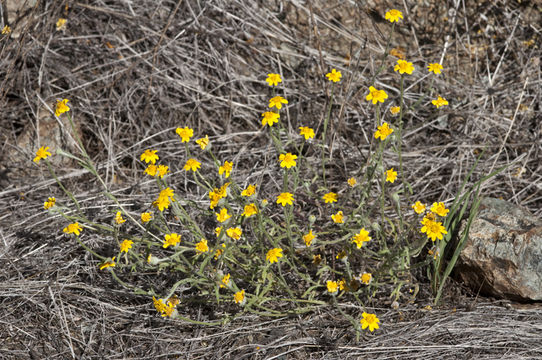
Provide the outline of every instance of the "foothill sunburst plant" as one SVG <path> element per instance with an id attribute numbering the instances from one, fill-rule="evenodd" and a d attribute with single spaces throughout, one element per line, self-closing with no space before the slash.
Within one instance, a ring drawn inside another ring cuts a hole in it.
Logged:
<path id="1" fill-rule="evenodd" d="M 199 324 L 218 325 L 243 312 L 273 317 L 310 312 L 319 307 L 332 305 L 352 323 L 358 336 L 362 330 L 375 331 L 384 326 L 373 307 L 375 293 L 385 293 L 392 299 L 409 301 L 415 298 L 417 286 L 412 278 L 413 260 L 424 249 L 431 248 L 419 266 L 426 267 L 437 301 L 453 264 L 445 263 L 442 255 L 448 247 L 471 198 L 476 202 L 479 189 L 471 190 L 448 206 L 439 198 L 429 207 L 419 200 L 423 194 L 413 194 L 405 173 L 402 154 L 404 116 L 422 106 L 433 106 L 432 111 L 440 111 L 449 104 L 442 94 L 436 94 L 432 86 L 435 76 L 443 76 L 444 67 L 435 61 L 424 65 L 400 59 L 390 66 L 389 45 L 396 26 L 400 26 L 403 16 L 401 11 L 393 9 L 384 15 L 391 25 L 388 43 L 376 73 L 364 84 L 365 92 L 357 101 L 368 108 L 375 120 L 371 129 L 370 155 L 360 167 L 341 182 L 329 179 L 329 128 L 333 118 L 334 97 L 343 83 L 343 72 L 330 64 L 328 73 L 321 75 L 329 87 L 329 95 L 321 129 L 306 119 L 301 119 L 294 130 L 281 117 L 290 103 L 286 90 L 287 83 L 279 73 L 269 73 L 261 82 L 269 92 L 254 120 L 274 146 L 274 170 L 281 178 L 273 190 L 258 183 L 250 183 L 236 173 L 237 165 L 234 159 L 215 154 L 212 140 L 205 129 L 197 129 L 183 123 L 169 134 L 184 151 L 175 158 L 150 143 L 134 156 L 140 161 L 141 176 L 153 181 L 153 194 L 148 196 L 144 210 L 131 208 L 115 196 L 103 180 L 76 131 L 67 99 L 57 100 L 55 116 L 67 116 L 80 153 L 76 155 L 59 150 L 53 155 L 47 145 L 39 147 L 33 160 L 39 167 L 42 159 L 66 196 L 65 200 L 47 197 L 42 205 L 46 211 L 61 215 L 66 221 L 62 231 L 97 259 L 96 269 L 109 272 L 119 284 L 149 298 L 149 302 L 161 316 L 175 318 Z M 74 158 L 97 179 L 105 195 L 113 204 L 108 221 L 101 223 L 89 217 L 73 195 L 60 181 L 49 158 L 58 155 Z M 188 306 L 195 301 L 213 302 L 225 315 L 217 321 L 192 320 Z M 130 283 L 124 275 L 138 272 L 166 274 L 175 281 L 167 288 L 159 288 L 152 284 Z M 205 196 L 204 206 L 178 191 L 171 173 L 181 171 Z M 414 79 L 429 82 L 427 93 L 415 103 L 405 97 L 404 88 Z M 90 236 L 106 236 L 115 250 L 104 253 L 92 247 L 84 238 Z M 389 92 L 390 87 L 376 81 L 383 72 L 397 84 L 398 92 Z M 355 314 L 340 304 L 355 303 L 360 311 Z M 317 149 L 317 156 L 307 157 L 304 150 L 308 148 Z M 457 253 L 458 245 L 452 251 L 452 262 Z"/>

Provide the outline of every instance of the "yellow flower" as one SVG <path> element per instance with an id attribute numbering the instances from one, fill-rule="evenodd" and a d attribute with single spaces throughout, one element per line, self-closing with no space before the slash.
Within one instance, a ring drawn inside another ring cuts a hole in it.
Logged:
<path id="1" fill-rule="evenodd" d="M 366 96 L 366 100 L 371 101 L 374 105 L 378 102 L 382 102 L 383 103 L 388 97 L 387 93 L 383 90 L 379 90 L 375 88 L 372 86 L 370 86 L 369 91 L 370 91 L 368 95 Z"/>
<path id="2" fill-rule="evenodd" d="M 152 205 L 156 207 L 162 212 L 165 210 L 163 209 L 168 209 L 170 204 L 170 199 L 167 197 L 163 197 L 159 196 L 158 199 L 153 202 Z"/>
<path id="3" fill-rule="evenodd" d="M 399 19 L 403 19 L 403 16 L 401 11 L 394 9 L 392 9 L 385 13 L 385 19 L 391 22 L 391 23 L 399 21 Z"/>
<path id="4" fill-rule="evenodd" d="M 338 283 L 335 281 L 328 280 L 327 283 L 327 289 L 329 293 L 336 293 L 338 290 Z"/>
<path id="5" fill-rule="evenodd" d="M 344 278 L 340 280 L 339 279 L 338 284 L 339 290 L 342 291 L 346 289 L 346 282 Z"/>
<path id="6" fill-rule="evenodd" d="M 188 127 L 180 128 L 180 127 L 176 129 L 176 134 L 180 136 L 183 143 L 184 142 L 189 142 L 190 138 L 192 137 L 194 133 L 193 129 L 192 129 Z"/>
<path id="7" fill-rule="evenodd" d="M 372 280 L 372 274 L 366 272 L 361 275 L 360 280 L 361 282 L 367 285 L 369 285 Z"/>
<path id="8" fill-rule="evenodd" d="M 293 205 L 294 198 L 292 193 L 285 192 L 278 195 L 276 203 L 283 205 L 281 206 L 292 205 Z"/>
<path id="9" fill-rule="evenodd" d="M 442 106 L 448 105 L 448 101 L 447 100 L 443 98 L 439 95 L 437 99 L 433 100 L 432 99 L 432 104 L 436 106 L 436 108 L 438 108 Z"/>
<path id="10" fill-rule="evenodd" d="M 282 251 L 284 251 L 280 248 L 276 248 L 269 250 L 266 255 L 266 260 L 268 260 L 272 265 L 274 262 L 278 262 L 278 258 L 284 257 L 283 256 Z"/>
<path id="11" fill-rule="evenodd" d="M 197 140 L 196 139 L 196 144 L 198 144 L 202 150 L 205 150 L 209 143 L 209 138 L 207 134 L 205 137 L 206 138 L 201 138 Z"/>
<path id="12" fill-rule="evenodd" d="M 237 227 L 235 228 L 228 228 L 226 231 L 227 236 L 235 240 L 239 240 L 240 239 L 242 235 L 242 231 L 241 228 Z"/>
<path id="13" fill-rule="evenodd" d="M 300 133 L 300 135 L 305 137 L 305 140 L 308 140 L 314 138 L 315 134 L 313 129 L 309 127 L 299 127 Z"/>
<path id="14" fill-rule="evenodd" d="M 159 158 L 157 154 L 156 154 L 158 150 L 153 150 L 147 149 L 141 154 L 140 159 L 141 161 L 145 161 L 145 163 L 148 163 L 155 164 L 156 162 Z M 155 175 L 150 175 L 153 176 Z"/>
<path id="15" fill-rule="evenodd" d="M 274 86 L 278 85 L 278 83 L 282 82 L 281 76 L 279 74 L 269 73 L 267 78 L 266 81 L 269 85 L 270 86 Z"/>
<path id="16" fill-rule="evenodd" d="M 170 198 L 174 201 L 174 192 L 171 188 L 167 187 L 160 192 L 159 197 L 163 197 Z"/>
<path id="17" fill-rule="evenodd" d="M 263 126 L 267 125 L 270 127 L 272 127 L 274 123 L 277 123 L 280 116 L 278 113 L 272 112 L 265 112 L 261 114 L 263 118 L 262 120 L 262 124 Z"/>
<path id="18" fill-rule="evenodd" d="M 224 275 L 222 279 L 221 278 L 221 282 L 220 287 L 222 288 L 226 288 L 224 287 L 228 286 L 230 279 L 230 275 L 229 273 L 225 275 Z"/>
<path id="19" fill-rule="evenodd" d="M 251 196 L 255 193 L 256 187 L 255 185 L 248 185 L 241 193 L 242 196 L 249 197 Z"/>
<path id="20" fill-rule="evenodd" d="M 191 170 L 195 172 L 196 171 L 201 167 L 201 163 L 195 159 L 191 159 L 193 158 L 190 159 L 189 158 L 184 166 L 184 170 L 187 171 Z"/>
<path id="21" fill-rule="evenodd" d="M 241 290 L 241 291 L 235 293 L 234 296 L 234 300 L 236 304 L 244 305 L 245 301 L 245 290 Z"/>
<path id="22" fill-rule="evenodd" d="M 201 241 L 196 244 L 195 248 L 198 253 L 204 253 L 209 251 L 209 248 L 207 244 L 207 240 L 203 239 L 201 239 Z"/>
<path id="23" fill-rule="evenodd" d="M 421 232 L 426 234 L 433 242 L 437 239 L 442 240 L 443 238 L 443 234 L 447 234 L 447 232 L 442 224 L 442 222 L 437 222 L 426 217 L 422 220 L 423 227 L 421 228 Z"/>
<path id="24" fill-rule="evenodd" d="M 325 202 L 326 203 L 332 203 L 337 202 L 337 194 L 333 192 L 328 192 L 330 193 L 326 193 L 322 198 Z"/>
<path id="25" fill-rule="evenodd" d="M 128 250 L 132 248 L 133 241 L 126 239 L 120 244 L 120 252 L 128 252 Z"/>
<path id="26" fill-rule="evenodd" d="M 220 236 L 222 229 L 222 227 L 216 227 L 215 230 L 215 234 L 217 238 Z"/>
<path id="27" fill-rule="evenodd" d="M 359 232 L 359 233 L 355 235 L 352 239 L 352 242 L 356 244 L 358 249 L 360 249 L 363 245 L 364 242 L 367 242 L 371 240 L 371 237 L 369 236 L 369 232 L 362 228 Z"/>
<path id="28" fill-rule="evenodd" d="M 115 267 L 116 265 L 114 261 L 115 259 L 115 257 L 114 257 L 110 259 L 105 261 L 105 262 L 100 265 L 100 270 L 102 270 L 109 267 Z"/>
<path id="29" fill-rule="evenodd" d="M 11 31 L 12 31 L 10 26 L 9 25 L 5 25 L 2 30 L 1 34 L 3 35 L 7 35 L 11 33 Z"/>
<path id="30" fill-rule="evenodd" d="M 419 201 L 416 201 L 416 203 L 412 205 L 412 207 L 417 214 L 420 214 L 424 212 L 426 208 L 426 206 Z"/>
<path id="31" fill-rule="evenodd" d="M 313 255 L 313 264 L 318 265 L 321 263 L 322 259 L 321 255 L 319 254 L 315 254 L 317 255 Z"/>
<path id="32" fill-rule="evenodd" d="M 285 167 L 289 169 L 289 168 L 297 166 L 296 165 L 296 163 L 297 155 L 291 154 L 292 153 L 288 153 L 284 154 L 280 154 L 279 159 L 279 161 L 281 161 L 280 165 L 283 169 Z"/>
<path id="33" fill-rule="evenodd" d="M 397 177 L 397 172 L 392 168 L 386 171 L 386 181 L 389 182 L 394 183 Z"/>
<path id="34" fill-rule="evenodd" d="M 231 218 L 231 215 L 229 215 L 227 210 L 226 208 L 222 208 L 220 211 L 220 213 L 215 213 L 218 222 L 222 223 Z"/>
<path id="35" fill-rule="evenodd" d="M 141 219 L 142 223 L 146 223 L 150 221 L 152 217 L 152 214 L 150 212 L 146 212 L 141 214 Z"/>
<path id="36" fill-rule="evenodd" d="M 431 209 L 430 207 L 430 211 L 437 215 L 441 217 L 446 217 L 449 211 L 449 209 L 446 209 L 446 208 L 443 202 L 441 202 L 435 203 L 437 202 L 433 203 Z"/>
<path id="37" fill-rule="evenodd" d="M 153 302 L 156 309 L 161 315 L 163 317 L 167 316 L 171 317 L 174 312 L 176 306 L 179 302 L 179 299 L 175 296 L 167 300 L 167 303 L 164 303 L 163 299 L 156 299 L 153 295 Z"/>
<path id="38" fill-rule="evenodd" d="M 158 167 L 156 165 L 152 164 L 150 164 L 144 171 L 144 173 L 148 174 L 148 175 L 153 177 L 157 174 L 158 170 Z"/>
<path id="39" fill-rule="evenodd" d="M 49 197 L 47 201 L 45 202 L 44 203 L 44 209 L 47 210 L 51 208 L 55 205 L 56 201 L 56 198 L 54 197 Z"/>
<path id="40" fill-rule="evenodd" d="M 352 177 L 348 179 L 347 182 L 350 187 L 354 187 L 357 183 L 357 180 L 353 177 Z"/>
<path id="41" fill-rule="evenodd" d="M 57 116 L 57 117 L 64 113 L 69 111 L 71 109 L 66 105 L 69 100 L 68 99 L 64 99 L 62 100 L 57 100 L 57 102 L 55 110 L 55 116 Z"/>
<path id="42" fill-rule="evenodd" d="M 121 211 L 118 211 L 115 216 L 115 220 L 116 224 L 120 224 L 119 225 L 125 222 L 127 220 L 123 219 Z"/>
<path id="43" fill-rule="evenodd" d="M 219 169 L 219 175 L 225 174 L 225 178 L 228 178 L 233 168 L 233 162 L 231 162 L 225 161 L 223 166 L 220 166 Z"/>
<path id="44" fill-rule="evenodd" d="M 255 215 L 258 213 L 258 209 L 254 203 L 250 203 L 252 204 L 245 205 L 243 213 L 240 215 L 247 217 L 247 218 L 251 216 Z"/>
<path id="45" fill-rule="evenodd" d="M 222 248 L 223 249 L 219 248 L 215 251 L 215 254 L 214 259 L 217 260 L 218 260 L 219 257 L 223 254 L 224 250 L 224 248 L 227 246 L 224 244 L 222 244 Z"/>
<path id="46" fill-rule="evenodd" d="M 385 121 L 382 125 L 377 127 L 377 131 L 375 132 L 374 136 L 376 139 L 380 138 L 383 142 L 394 130 L 391 128 L 390 128 L 388 123 L 386 122 Z"/>
<path id="47" fill-rule="evenodd" d="M 394 115 L 398 114 L 400 111 L 400 107 L 398 106 L 394 106 L 396 107 L 391 107 L 390 110 L 391 114 Z"/>
<path id="48" fill-rule="evenodd" d="M 280 110 L 282 108 L 282 104 L 288 104 L 288 101 L 284 98 L 280 96 L 275 96 L 269 100 L 269 107 L 271 108 L 275 107 Z"/>
<path id="49" fill-rule="evenodd" d="M 337 224 L 344 223 L 343 214 L 343 212 L 341 211 L 339 211 L 335 214 L 331 215 L 331 217 L 334 223 L 339 223 Z"/>
<path id="50" fill-rule="evenodd" d="M 36 157 L 32 160 L 36 163 L 40 163 L 38 162 L 42 159 L 46 159 L 49 156 L 51 156 L 51 153 L 47 150 L 49 150 L 49 147 L 43 147 L 43 146 L 39 148 L 36 153 Z"/>
<path id="51" fill-rule="evenodd" d="M 347 254 L 345 250 L 340 251 L 336 256 L 336 259 L 342 260 L 340 259 L 346 258 Z"/>
<path id="52" fill-rule="evenodd" d="M 312 242 L 315 238 L 315 237 L 312 232 L 312 228 L 307 234 L 303 235 L 303 237 L 302 238 L 308 248 L 312 243 Z"/>
<path id="53" fill-rule="evenodd" d="M 68 234 L 72 233 L 78 236 L 79 236 L 82 229 L 78 223 L 77 222 L 75 223 L 69 224 L 68 226 L 63 229 L 63 232 Z"/>
<path id="54" fill-rule="evenodd" d="M 375 314 L 369 314 L 363 311 L 362 315 L 362 319 L 360 321 L 361 326 L 362 324 L 362 329 L 366 329 L 368 327 L 372 333 L 375 329 L 379 329 L 379 327 L 378 323 L 380 322 L 378 318 L 377 318 Z"/>
<path id="55" fill-rule="evenodd" d="M 158 176 L 161 178 L 163 178 L 163 176 L 169 173 L 169 169 L 168 166 L 164 165 L 159 165 L 157 169 L 158 173 Z"/>
<path id="56" fill-rule="evenodd" d="M 334 69 L 333 68 L 331 72 L 326 74 L 326 78 L 327 77 L 329 81 L 335 82 L 339 82 L 341 79 L 342 74 L 341 73 L 340 71 L 337 71 Z"/>
<path id="57" fill-rule="evenodd" d="M 175 233 L 170 233 L 172 234 L 166 234 L 165 237 L 165 241 L 163 245 L 163 248 L 166 248 L 170 246 L 174 246 L 178 244 L 181 240 L 181 236 L 179 234 Z"/>
<path id="58" fill-rule="evenodd" d="M 397 60 L 397 64 L 394 68 L 394 71 L 401 73 L 399 74 L 403 74 L 405 73 L 411 75 L 414 70 L 413 64 L 410 62 L 403 60 L 399 59 Z"/>
<path id="59" fill-rule="evenodd" d="M 64 30 L 66 26 L 67 20 L 68 19 L 63 18 L 59 18 L 57 22 L 56 23 L 56 30 L 59 31 Z"/>
<path id="60" fill-rule="evenodd" d="M 428 66 L 428 70 L 429 72 L 433 72 L 435 74 L 441 74 L 442 69 L 443 71 L 443 67 L 441 64 L 437 63 L 430 63 Z"/>

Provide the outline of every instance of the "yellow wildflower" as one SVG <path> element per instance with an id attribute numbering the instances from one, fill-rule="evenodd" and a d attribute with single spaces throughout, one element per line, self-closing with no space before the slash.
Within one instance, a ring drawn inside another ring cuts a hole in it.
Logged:
<path id="1" fill-rule="evenodd" d="M 272 265 L 274 262 L 278 262 L 278 259 L 282 257 L 283 257 L 282 251 L 284 251 L 280 248 L 276 248 L 269 250 L 266 255 L 266 260 L 268 260 Z"/>
<path id="2" fill-rule="evenodd" d="M 180 235 L 176 233 L 172 233 L 170 234 L 166 234 L 165 237 L 165 241 L 163 245 L 163 248 L 166 248 L 170 246 L 174 246 L 178 244 L 181 240 L 181 235 Z"/>
<path id="3" fill-rule="evenodd" d="M 76 223 L 69 224 L 68 226 L 63 229 L 63 232 L 68 234 L 72 233 L 78 236 L 80 235 L 80 233 L 82 230 L 81 226 L 80 226 L 77 221 Z"/>
<path id="4" fill-rule="evenodd" d="M 56 23 L 56 30 L 59 31 L 64 30 L 66 26 L 67 20 L 68 19 L 63 18 L 59 18 L 57 22 Z"/>
<path id="5" fill-rule="evenodd" d="M 339 211 L 335 214 L 331 215 L 333 222 L 339 224 L 344 223 L 343 212 L 344 211 Z"/>
<path id="6" fill-rule="evenodd" d="M 326 286 L 327 284 L 327 288 L 328 292 L 333 294 L 338 292 L 338 283 L 335 281 L 328 280 Z"/>
<path id="7" fill-rule="evenodd" d="M 192 137 L 194 133 L 193 129 L 186 127 L 182 128 L 178 127 L 176 130 L 176 134 L 179 136 L 180 136 L 182 142 L 189 142 L 190 138 Z"/>
<path id="8" fill-rule="evenodd" d="M 226 231 L 227 236 L 235 240 L 239 240 L 241 238 L 242 234 L 242 229 L 238 227 L 234 228 L 228 228 Z"/>
<path id="9" fill-rule="evenodd" d="M 140 159 L 141 161 L 145 161 L 145 163 L 148 163 L 155 164 L 156 162 L 159 158 L 157 154 L 156 154 L 158 150 L 153 150 L 147 149 L 141 154 Z M 155 175 L 150 175 L 153 176 Z"/>
<path id="10" fill-rule="evenodd" d="M 142 223 L 145 223 L 150 221 L 152 217 L 152 214 L 150 212 L 146 212 L 141 214 L 141 219 Z"/>
<path id="11" fill-rule="evenodd" d="M 341 79 L 341 77 L 342 75 L 340 71 L 336 71 L 336 69 L 332 69 L 332 71 L 331 72 L 326 74 L 326 78 L 327 77 L 329 81 L 335 82 L 339 82 Z"/>
<path id="12" fill-rule="evenodd" d="M 233 168 L 233 162 L 231 162 L 225 161 L 223 166 L 220 166 L 219 169 L 219 175 L 225 175 L 225 178 L 228 178 Z"/>
<path id="13" fill-rule="evenodd" d="M 36 153 L 36 157 L 32 160 L 36 163 L 40 163 L 38 162 L 42 159 L 46 159 L 49 156 L 51 156 L 51 153 L 47 150 L 49 150 L 49 147 L 43 147 L 43 146 L 39 148 Z"/>
<path id="14" fill-rule="evenodd" d="M 386 171 L 386 181 L 389 182 L 394 183 L 397 177 L 397 172 L 392 168 Z"/>
<path id="15" fill-rule="evenodd" d="M 371 85 L 369 89 L 369 93 L 366 97 L 366 100 L 371 101 L 374 105 L 378 102 L 382 102 L 383 103 L 388 97 L 387 93 L 383 90 L 379 90 L 375 88 Z"/>
<path id="16" fill-rule="evenodd" d="M 228 214 L 228 212 L 227 208 L 222 208 L 219 213 L 215 213 L 218 222 L 222 223 L 231 218 L 231 215 Z"/>
<path id="17" fill-rule="evenodd" d="M 293 194 L 286 192 L 279 194 L 277 198 L 277 203 L 283 205 L 281 206 L 292 205 L 294 200 Z"/>
<path id="18" fill-rule="evenodd" d="M 403 19 L 403 15 L 401 11 L 394 9 L 392 9 L 385 13 L 385 19 L 391 22 L 391 23 L 400 21 L 399 20 L 399 19 Z"/>
<path id="19" fill-rule="evenodd" d="M 395 71 L 401 73 L 399 74 L 403 74 L 405 73 L 411 75 L 414 70 L 413 64 L 410 62 L 404 60 L 398 59 L 397 61 L 397 65 L 395 65 L 394 70 Z"/>
<path id="20" fill-rule="evenodd" d="M 184 166 L 184 170 L 187 171 L 189 171 L 190 170 L 195 172 L 196 171 L 201 167 L 201 163 L 195 159 L 191 159 L 193 158 L 190 159 L 189 158 Z"/>
<path id="21" fill-rule="evenodd" d="M 337 202 L 337 194 L 333 192 L 328 192 L 330 193 L 326 193 L 322 198 L 325 202 L 326 203 L 332 203 Z"/>
<path id="22" fill-rule="evenodd" d="M 109 267 L 115 267 L 116 265 L 114 261 L 115 259 L 115 257 L 112 258 L 107 260 L 103 263 L 101 264 L 99 269 L 102 270 Z"/>
<path id="23" fill-rule="evenodd" d="M 282 104 L 288 104 L 288 101 L 284 98 L 280 96 L 275 96 L 269 100 L 269 107 L 271 108 L 275 107 L 280 110 L 282 108 Z"/>
<path id="24" fill-rule="evenodd" d="M 359 232 L 359 233 L 355 235 L 352 239 L 352 242 L 356 244 L 358 249 L 360 249 L 363 245 L 364 242 L 367 242 L 371 240 L 371 237 L 369 236 L 369 232 L 362 228 Z"/>
<path id="25" fill-rule="evenodd" d="M 433 100 L 432 99 L 432 104 L 438 108 L 442 106 L 448 105 L 448 101 L 447 100 L 443 98 L 439 95 L 437 99 Z"/>
<path id="26" fill-rule="evenodd" d="M 302 238 L 308 248 L 311 244 L 313 243 L 311 242 L 315 239 L 315 235 L 313 235 L 312 230 L 312 228 L 307 234 L 303 235 L 303 237 Z"/>
<path id="27" fill-rule="evenodd" d="M 285 153 L 287 154 L 280 154 L 279 159 L 279 161 L 281 161 L 280 165 L 283 169 L 285 167 L 289 169 L 289 168 L 297 166 L 296 165 L 296 163 L 297 155 L 289 153 Z"/>
<path id="28" fill-rule="evenodd" d="M 118 211 L 115 216 L 115 220 L 116 224 L 120 224 L 119 225 L 125 222 L 126 221 L 122 216 L 122 212 L 120 211 Z"/>
<path id="29" fill-rule="evenodd" d="M 235 303 L 240 305 L 244 305 L 246 299 L 245 296 L 245 290 L 241 290 L 241 291 L 235 293 L 234 295 L 234 299 Z"/>
<path id="30" fill-rule="evenodd" d="M 161 178 L 163 178 L 163 176 L 169 173 L 169 167 L 165 165 L 159 165 L 157 169 L 158 172 L 158 176 Z"/>
<path id="31" fill-rule="evenodd" d="M 267 125 L 270 127 L 272 127 L 274 123 L 277 123 L 280 117 L 281 116 L 277 113 L 273 112 L 266 112 L 262 113 L 263 120 L 262 118 L 262 124 L 263 126 Z"/>
<path id="32" fill-rule="evenodd" d="M 368 327 L 371 332 L 372 332 L 376 329 L 380 329 L 378 323 L 380 322 L 376 315 L 374 314 L 369 314 L 363 311 L 362 315 L 362 319 L 360 321 L 361 326 L 362 324 L 362 329 L 366 329 Z"/>
<path id="33" fill-rule="evenodd" d="M 240 215 L 247 217 L 247 218 L 251 216 L 255 215 L 258 213 L 258 209 L 254 203 L 252 203 L 244 206 L 244 210 L 242 214 Z"/>
<path id="34" fill-rule="evenodd" d="M 434 203 L 433 203 L 430 209 L 430 211 L 437 215 L 441 217 L 446 217 L 449 211 L 450 210 L 446 208 L 443 202 L 436 202 Z"/>
<path id="35" fill-rule="evenodd" d="M 57 100 L 57 102 L 55 110 L 55 116 L 57 116 L 57 117 L 64 113 L 69 111 L 71 109 L 66 105 L 69 100 L 68 99 L 64 99 L 62 100 Z"/>
<path id="36" fill-rule="evenodd" d="M 209 143 L 209 138 L 207 134 L 204 138 L 199 138 L 201 139 L 196 140 L 196 144 L 198 144 L 202 150 L 205 150 Z"/>
<path id="37" fill-rule="evenodd" d="M 203 239 L 201 239 L 201 241 L 196 244 L 195 248 L 198 253 L 204 253 L 209 251 L 209 248 L 207 244 L 207 240 Z"/>
<path id="38" fill-rule="evenodd" d="M 251 196 L 255 193 L 256 187 L 255 185 L 248 185 L 241 193 L 241 195 L 247 197 Z"/>
<path id="39" fill-rule="evenodd" d="M 391 107 L 390 110 L 391 114 L 394 115 L 398 114 L 399 113 L 401 108 L 398 106 L 394 106 L 396 107 Z"/>
<path id="40" fill-rule="evenodd" d="M 348 179 L 347 182 L 350 187 L 354 187 L 357 183 L 357 180 L 353 177 L 352 177 Z"/>
<path id="41" fill-rule="evenodd" d="M 267 83 L 268 81 L 269 86 L 274 86 L 278 85 L 278 83 L 282 82 L 281 76 L 279 74 L 269 73 L 267 78 L 266 81 Z"/>
<path id="42" fill-rule="evenodd" d="M 45 202 L 44 203 L 44 209 L 47 210 L 51 208 L 55 205 L 56 201 L 56 198 L 54 197 L 49 197 L 47 201 Z"/>
<path id="43" fill-rule="evenodd" d="M 314 138 L 315 134 L 313 129 L 309 127 L 299 127 L 300 133 L 300 135 L 305 137 L 305 140 L 308 140 Z"/>
<path id="44" fill-rule="evenodd" d="M 126 239 L 120 244 L 120 253 L 125 252 L 127 253 L 130 248 L 131 250 L 133 243 L 133 241 Z"/>
<path id="45" fill-rule="evenodd" d="M 441 64 L 437 63 L 430 63 L 428 66 L 428 70 L 429 72 L 433 72 L 435 74 L 441 74 L 442 69 L 443 71 L 443 67 Z"/>
<path id="46" fill-rule="evenodd" d="M 221 282 L 220 287 L 222 288 L 226 288 L 224 287 L 228 286 L 230 279 L 230 275 L 229 273 L 225 275 L 224 275 L 222 279 L 221 278 Z"/>
<path id="47" fill-rule="evenodd" d="M 386 122 L 385 121 L 382 125 L 377 127 L 377 131 L 375 132 L 374 136 L 376 139 L 380 138 L 382 142 L 383 141 L 394 131 L 392 128 L 390 128 L 388 123 Z"/>
<path id="48" fill-rule="evenodd" d="M 364 272 L 360 277 L 360 281 L 365 284 L 368 285 L 369 285 L 372 280 L 372 274 L 370 273 Z"/>

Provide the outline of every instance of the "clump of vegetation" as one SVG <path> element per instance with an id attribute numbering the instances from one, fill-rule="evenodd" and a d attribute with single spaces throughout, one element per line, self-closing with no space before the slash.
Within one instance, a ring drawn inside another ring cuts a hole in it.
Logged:
<path id="1" fill-rule="evenodd" d="M 270 89 L 269 101 L 261 115 L 262 130 L 273 140 L 277 173 L 275 192 L 271 194 L 260 193 L 261 184 L 249 183 L 236 176 L 232 159 L 217 157 L 213 151 L 212 141 L 203 129 L 194 129 L 185 124 L 172 133 L 185 148 L 182 156 L 161 154 L 159 147 L 150 145 L 138 155 L 142 166 L 142 176 L 150 176 L 156 183 L 156 195 L 148 199 L 147 208 L 138 213 L 125 205 L 109 190 L 78 135 L 66 99 L 57 101 L 55 115 L 68 117 L 80 151 L 77 155 L 61 151 L 57 154 L 73 158 L 103 185 L 104 195 L 117 204 L 108 224 L 98 223 L 86 216 L 76 198 L 59 180 L 48 158 L 51 154 L 45 145 L 37 151 L 34 162 L 45 161 L 51 174 L 72 202 L 64 204 L 50 196 L 44 204 L 44 209 L 63 216 L 68 222 L 63 231 L 100 261 L 99 270 L 109 271 L 114 280 L 140 294 L 147 294 L 159 314 L 201 324 L 218 325 L 231 318 L 233 304 L 244 311 L 266 316 L 280 316 L 303 313 L 326 304 L 334 305 L 353 325 L 358 333 L 365 328 L 372 332 L 380 327 L 378 316 L 369 304 L 377 292 L 385 292 L 393 299 L 415 299 L 418 288 L 411 275 L 414 267 L 427 269 L 437 303 L 466 236 L 468 225 L 453 244 L 452 237 L 458 235 L 459 223 L 470 203 L 476 209 L 479 184 L 448 205 L 436 198 L 431 206 L 419 202 L 406 179 L 402 155 L 403 116 L 421 106 L 433 106 L 438 109 L 449 104 L 442 94 L 435 94 L 432 87 L 434 77 L 442 75 L 443 67 L 439 62 L 430 62 L 421 70 L 403 58 L 398 59 L 392 71 L 385 68 L 394 27 L 403 17 L 399 10 L 391 10 L 384 15 L 392 24 L 388 44 L 375 77 L 366 86 L 365 100 L 374 108 L 375 120 L 370 155 L 365 163 L 341 185 L 329 185 L 327 173 L 329 152 L 327 132 L 333 117 L 333 93 L 341 85 L 342 73 L 334 69 L 325 75 L 331 87 L 322 129 L 318 132 L 307 124 L 292 130 L 281 118 L 281 112 L 288 103 L 287 94 L 281 93 L 282 75 L 270 72 L 265 79 Z M 217 321 L 201 322 L 185 316 L 182 306 L 188 296 L 201 298 L 224 310 L 225 315 Z M 135 276 L 139 273 L 166 274 L 176 280 L 169 289 L 156 289 L 151 282 L 144 286 L 132 284 L 123 277 L 128 272 Z M 87 232 L 112 236 L 118 250 L 114 253 L 100 253 L 84 242 L 81 235 Z M 425 75 L 417 81 L 427 81 L 427 92 L 415 102 L 405 99 L 404 89 L 413 73 L 424 70 Z M 180 194 L 168 180 L 172 172 L 182 169 L 194 180 L 193 194 Z M 385 72 L 393 73 L 398 82 L 399 94 L 395 97 L 374 87 L 376 76 Z M 364 311 L 356 315 L 345 313 L 338 304 L 346 300 L 360 304 Z M 320 153 L 317 161 L 304 155 L 309 147 Z M 429 247 L 422 260 L 412 260 Z M 387 102 L 393 103 L 386 112 L 382 105 Z M 391 159 L 385 152 L 386 148 L 396 155 Z"/>

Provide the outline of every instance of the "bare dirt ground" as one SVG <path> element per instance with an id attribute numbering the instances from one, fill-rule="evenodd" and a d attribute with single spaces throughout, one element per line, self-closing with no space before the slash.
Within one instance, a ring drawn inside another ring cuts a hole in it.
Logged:
<path id="1" fill-rule="evenodd" d="M 51 138 L 63 145 L 62 127 L 49 113 L 56 99 L 68 98 L 86 145 L 111 189 L 129 206 L 140 207 L 149 184 L 142 181 L 137 157 L 151 142 L 173 156 L 178 150 L 169 133 L 184 124 L 208 132 L 218 152 L 234 157 L 240 176 L 271 180 L 273 174 L 267 169 L 269 141 L 260 130 L 260 114 L 268 91 L 264 80 L 268 72 L 282 73 L 289 104 L 286 120 L 294 131 L 300 124 L 321 127 L 329 87 L 323 75 L 333 67 L 343 71 L 344 85 L 336 96 L 338 103 L 330 133 L 333 164 L 332 181 L 343 181 L 356 172 L 367 153 L 374 122 L 371 108 L 364 99 L 367 83 L 376 70 L 391 25 L 382 18 L 387 9 L 398 8 L 406 15 L 393 42 L 421 70 L 427 62 L 442 62 L 446 73 L 433 84 L 451 103 L 439 113 L 428 107 L 407 116 L 403 147 L 408 179 L 422 201 L 450 201 L 479 154 L 485 149 L 472 181 L 502 166 L 511 165 L 484 185 L 483 194 L 502 198 L 525 207 L 538 216 L 542 215 L 541 27 L 542 7 L 541 1 L 413 1 L 259 1 L 135 0 L 131 1 L 41 1 L 10 16 L 11 36 L 0 36 L 0 100 L 1 104 L 0 201 L 0 359 L 150 359 L 154 358 L 219 359 L 353 358 L 406 359 L 542 359 L 542 309 L 536 304 L 524 305 L 484 298 L 452 281 L 441 307 L 426 308 L 432 301 L 426 282 L 413 304 L 405 301 L 395 310 L 386 299 L 374 300 L 382 324 L 379 332 L 363 334 L 358 343 L 350 324 L 329 306 L 303 316 L 273 319 L 241 315 L 223 327 L 204 327 L 161 318 L 146 297 L 134 295 L 97 269 L 97 261 L 62 234 L 62 219 L 43 215 L 43 200 L 49 196 L 63 196 L 46 171 L 31 162 L 37 148 Z M 72 188 L 88 212 L 100 217 L 109 204 L 101 202 L 97 184 L 73 163 L 58 163 L 61 179 Z M 185 314 L 195 320 L 211 318 L 214 312 L 204 303 L 194 303 Z M 377 78 L 377 84 L 397 96 L 392 78 L 388 75 Z M 416 101 L 423 89 L 416 81 L 406 91 L 406 97 Z M 189 185 L 180 172 L 175 185 L 180 192 Z M 55 24 L 60 17 L 69 19 L 65 30 L 55 30 Z M 357 305 L 342 304 L 344 312 L 359 313 Z M 96 246 L 106 246 L 102 239 L 94 239 Z"/>

